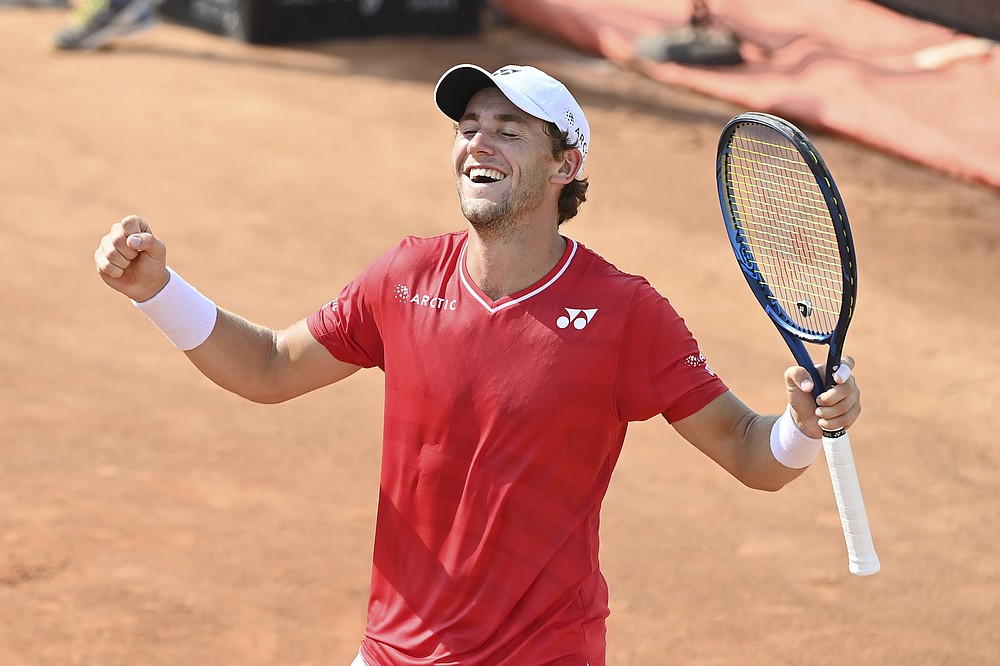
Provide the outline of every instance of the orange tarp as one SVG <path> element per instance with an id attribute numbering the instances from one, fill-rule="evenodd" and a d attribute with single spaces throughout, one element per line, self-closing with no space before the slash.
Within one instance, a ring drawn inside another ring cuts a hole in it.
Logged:
<path id="1" fill-rule="evenodd" d="M 593 0 L 494 0 L 494 4 L 512 19 L 552 35 L 580 49 L 639 70 L 654 79 L 731 102 L 751 110 L 771 112 L 803 125 L 833 132 L 969 180 L 1000 188 L 1000 48 L 991 42 L 960 34 L 940 25 L 910 18 L 866 0 L 826 0 L 817 3 L 798 0 L 718 0 L 708 3 L 718 23 L 734 31 L 742 40 L 743 65 L 704 67 L 655 62 L 635 57 L 633 43 L 637 37 L 686 24 L 691 5 L 685 0 L 627 0 L 616 2 Z"/>

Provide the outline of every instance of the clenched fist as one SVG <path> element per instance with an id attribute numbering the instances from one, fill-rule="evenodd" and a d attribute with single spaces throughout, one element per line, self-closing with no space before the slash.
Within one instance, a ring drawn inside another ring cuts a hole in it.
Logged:
<path id="1" fill-rule="evenodd" d="M 158 293 L 168 282 L 169 274 L 166 268 L 166 245 L 154 236 L 148 224 L 140 216 L 130 215 L 113 225 L 108 234 L 103 237 L 95 253 L 95 263 L 99 274 L 106 284 L 137 302 L 146 301 Z"/>

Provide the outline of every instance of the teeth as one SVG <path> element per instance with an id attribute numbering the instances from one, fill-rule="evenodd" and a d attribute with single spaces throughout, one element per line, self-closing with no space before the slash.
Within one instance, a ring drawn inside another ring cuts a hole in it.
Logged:
<path id="1" fill-rule="evenodd" d="M 472 168 L 469 173 L 469 178 L 477 182 L 483 182 L 483 180 L 492 181 L 498 181 L 504 179 L 505 175 L 497 170 L 485 168 Z"/>

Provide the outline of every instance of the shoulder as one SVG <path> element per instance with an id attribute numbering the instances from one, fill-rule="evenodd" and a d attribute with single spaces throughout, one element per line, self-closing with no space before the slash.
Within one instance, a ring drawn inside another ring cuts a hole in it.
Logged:
<path id="1" fill-rule="evenodd" d="M 655 292 L 645 277 L 624 271 L 598 253 L 577 241 L 569 241 L 576 244 L 575 256 L 573 260 L 577 274 L 580 278 L 600 284 L 603 288 L 612 289 L 620 296 L 625 292 L 634 295 L 640 292 Z"/>
<path id="2" fill-rule="evenodd" d="M 585 289 L 607 294 L 610 298 L 624 308 L 624 316 L 634 324 L 641 321 L 641 326 L 649 326 L 656 322 L 662 322 L 672 327 L 684 321 L 665 295 L 661 294 L 644 276 L 624 271 L 594 251 L 577 242 L 578 268 L 580 277 L 578 283 L 585 285 Z"/>
<path id="3" fill-rule="evenodd" d="M 404 237 L 394 246 L 390 248 L 368 266 L 366 273 L 370 276 L 374 275 L 385 276 L 392 274 L 407 273 L 426 270 L 430 267 L 446 265 L 455 262 L 465 245 L 467 232 L 461 231 L 431 237 L 411 236 Z"/>
<path id="4" fill-rule="evenodd" d="M 382 274 L 398 277 L 406 275 L 446 272 L 453 271 L 466 244 L 467 232 L 463 231 L 429 237 L 413 236 L 406 236 L 394 247 L 385 253 L 379 262 Z"/>
<path id="5" fill-rule="evenodd" d="M 447 253 L 453 251 L 460 251 L 466 242 L 468 232 L 463 230 L 440 235 L 426 237 L 422 236 L 408 236 L 403 238 L 392 251 L 396 253 L 411 254 L 434 254 Z"/>

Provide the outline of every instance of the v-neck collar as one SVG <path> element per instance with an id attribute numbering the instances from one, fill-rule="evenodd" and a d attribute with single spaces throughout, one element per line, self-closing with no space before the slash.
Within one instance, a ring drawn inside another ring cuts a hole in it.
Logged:
<path id="1" fill-rule="evenodd" d="M 460 279 L 465 289 L 491 314 L 525 301 L 542 292 L 556 282 L 568 268 L 578 248 L 577 241 L 565 237 L 566 245 L 563 254 L 557 263 L 548 273 L 533 284 L 513 294 L 504 296 L 494 301 L 479 288 L 469 274 L 466 262 L 468 239 L 466 238 L 459 259 Z"/>

